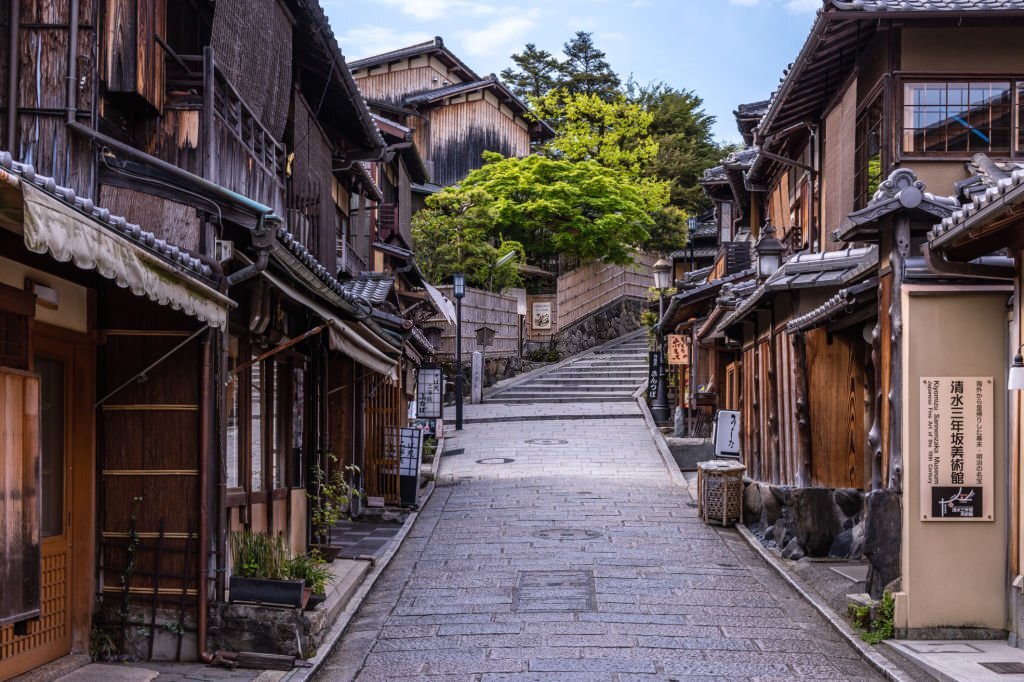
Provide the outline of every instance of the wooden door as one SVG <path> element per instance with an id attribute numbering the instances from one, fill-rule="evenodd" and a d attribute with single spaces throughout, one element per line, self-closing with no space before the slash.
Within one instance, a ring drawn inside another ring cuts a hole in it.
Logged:
<path id="1" fill-rule="evenodd" d="M 71 649 L 71 535 L 72 511 L 68 489 L 71 460 L 69 446 L 72 430 L 69 425 L 70 369 L 74 360 L 71 349 L 55 344 L 37 342 L 34 369 L 39 378 L 39 417 L 40 475 L 38 489 L 41 513 L 39 519 L 39 534 L 41 538 L 40 614 L 38 619 L 0 628 L 0 677 L 17 674 L 69 653 Z"/>

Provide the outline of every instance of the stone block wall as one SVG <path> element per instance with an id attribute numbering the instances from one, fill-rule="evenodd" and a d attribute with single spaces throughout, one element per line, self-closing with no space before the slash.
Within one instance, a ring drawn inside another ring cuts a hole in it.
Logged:
<path id="1" fill-rule="evenodd" d="M 563 358 L 579 353 L 637 330 L 641 327 L 640 316 L 646 305 L 642 299 L 624 298 L 560 330 L 554 335 L 552 342 Z"/>

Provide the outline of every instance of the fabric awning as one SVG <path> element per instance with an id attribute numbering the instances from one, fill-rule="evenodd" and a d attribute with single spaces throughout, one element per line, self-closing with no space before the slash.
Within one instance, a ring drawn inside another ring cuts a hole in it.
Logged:
<path id="1" fill-rule="evenodd" d="M 74 263 L 77 267 L 88 270 L 95 269 L 99 274 L 136 294 L 185 313 L 221 330 L 226 328 L 229 309 L 236 307 L 233 301 L 202 281 L 185 268 L 131 240 L 58 198 L 13 174 L 3 173 L 3 179 L 8 186 L 21 188 L 22 212 L 20 224 L 26 248 L 36 253 L 50 253 L 57 261 Z"/>
<path id="2" fill-rule="evenodd" d="M 398 362 L 387 355 L 366 337 L 374 333 L 360 323 L 351 323 L 339 319 L 338 315 L 268 271 L 263 271 L 262 276 L 289 298 L 312 311 L 328 323 L 329 342 L 332 349 L 344 353 L 355 361 L 373 371 L 383 375 L 395 382 L 398 378 Z"/>
<path id="3" fill-rule="evenodd" d="M 424 280 L 423 285 L 436 307 L 447 322 L 451 325 L 456 324 L 456 314 L 454 304 L 449 300 L 436 288 Z"/>

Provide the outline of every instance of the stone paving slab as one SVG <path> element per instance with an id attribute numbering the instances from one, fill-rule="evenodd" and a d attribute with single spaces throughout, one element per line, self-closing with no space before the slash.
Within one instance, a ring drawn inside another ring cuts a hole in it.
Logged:
<path id="1" fill-rule="evenodd" d="M 320 674 L 322 680 L 435 679 L 490 680 L 789 679 L 870 680 L 881 679 L 734 531 L 700 524 L 686 489 L 673 485 L 642 419 L 617 419 L 572 419 L 469 424 L 446 445 L 464 453 L 444 458 L 435 492 L 407 539 Z M 538 573 L 592 575 L 594 600 L 579 597 L 579 581 L 522 581 Z M 484 404 L 478 414 L 537 414 L 520 405 Z M 529 611 L 514 608 L 524 588 L 543 590 Z M 581 414 L 610 406 L 599 405 L 578 406 Z M 499 464 L 479 463 L 497 458 L 512 460 Z"/>

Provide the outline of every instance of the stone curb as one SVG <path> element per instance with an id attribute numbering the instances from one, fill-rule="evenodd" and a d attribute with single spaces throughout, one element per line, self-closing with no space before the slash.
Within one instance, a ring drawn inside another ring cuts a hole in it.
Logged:
<path id="1" fill-rule="evenodd" d="M 674 460 L 661 432 L 656 423 L 646 403 L 645 394 L 649 383 L 645 381 L 641 387 L 634 392 L 633 396 L 640 409 L 651 437 L 673 484 L 688 490 L 688 483 Z"/>
<path id="2" fill-rule="evenodd" d="M 805 586 L 802 578 L 792 575 L 782 562 L 764 547 L 756 537 L 742 524 L 737 524 L 735 528 L 753 550 L 759 554 L 765 562 L 826 620 L 831 627 L 849 644 L 855 649 L 866 662 L 887 679 L 893 682 L 913 682 L 913 680 L 889 660 L 861 639 L 846 621 L 833 611 L 824 601 Z"/>
<path id="3" fill-rule="evenodd" d="M 639 337 L 645 330 L 641 329 L 630 333 L 566 358 L 556 363 L 539 367 L 529 372 L 517 375 L 507 380 L 508 383 L 498 382 L 483 391 L 483 401 L 505 391 L 515 387 L 535 377 L 561 368 L 573 362 L 599 352 L 610 349 Z"/>
<path id="4" fill-rule="evenodd" d="M 375 561 L 373 569 L 367 574 L 359 588 L 338 616 L 320 647 L 316 656 L 305 661 L 312 667 L 294 669 L 282 678 L 282 682 L 304 682 L 313 678 L 320 670 L 333 652 L 357 612 L 384 571 L 388 566 L 406 538 L 419 516 L 419 511 L 414 511 L 409 515 L 389 548 L 379 560 Z M 419 505 L 419 509 L 423 509 L 429 500 L 436 486 L 432 481 L 428 486 Z"/>

